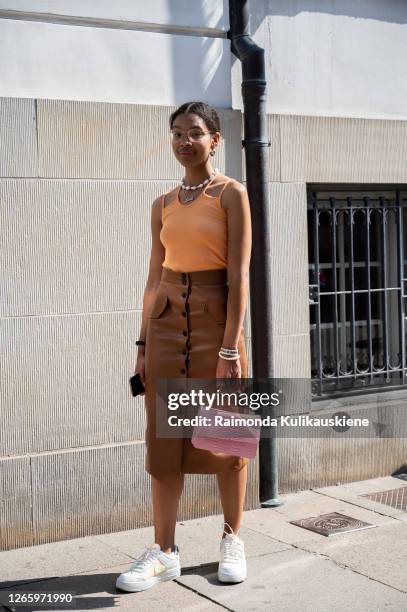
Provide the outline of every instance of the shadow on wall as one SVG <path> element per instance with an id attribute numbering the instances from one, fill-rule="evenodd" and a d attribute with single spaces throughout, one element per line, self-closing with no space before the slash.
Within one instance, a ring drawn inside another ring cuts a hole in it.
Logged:
<path id="1" fill-rule="evenodd" d="M 228 30 L 228 0 L 223 0 L 223 4 L 202 2 L 195 3 L 194 10 L 194 14 L 196 14 L 196 26 L 200 27 L 208 23 L 215 24 L 211 27 L 222 29 L 225 23 Z M 173 96 L 177 107 L 187 101 L 183 96 L 177 93 L 183 91 L 188 76 L 177 63 L 177 58 L 185 56 L 184 36 L 171 35 L 172 69 Z M 195 72 L 199 71 L 203 90 L 207 91 L 215 77 L 219 66 L 222 61 L 222 54 L 213 63 L 213 55 L 210 51 L 210 47 L 215 44 L 219 44 L 219 38 L 201 38 L 201 56 L 204 60 L 194 67 Z M 180 9 L 179 2 L 168 1 L 169 23 L 177 24 Z"/>
<path id="2" fill-rule="evenodd" d="M 207 102 L 206 95 L 187 98 L 177 93 L 182 91 L 188 75 L 177 64 L 176 58 L 182 57 L 185 52 L 183 37 L 171 35 L 172 71 L 173 95 L 175 102 L 174 109 L 187 101 L 200 100 Z M 229 29 L 229 0 L 222 0 L 222 3 L 204 2 L 195 3 L 194 11 L 197 15 L 196 25 L 201 26 L 207 23 L 211 23 L 215 29 Z M 194 67 L 194 70 L 199 71 L 203 92 L 208 91 L 224 58 L 220 54 L 213 63 L 213 53 L 209 53 L 212 44 L 219 44 L 219 38 L 201 38 L 201 56 L 204 60 Z M 234 144 L 224 140 L 225 153 L 224 160 L 224 172 L 232 177 L 236 171 L 232 161 Z M 169 0 L 168 7 L 171 23 L 176 23 L 180 8 L 179 3 Z M 230 41 L 226 39 L 221 39 L 226 51 L 230 55 L 231 67 L 237 59 L 230 52 Z M 229 83 L 225 83 L 226 88 L 231 92 L 231 76 L 229 71 Z M 223 138 L 226 130 L 221 116 L 220 116 Z M 167 153 L 171 155 L 171 149 L 169 144 Z M 231 147 L 231 151 L 228 155 L 228 147 Z M 237 180 L 241 180 L 241 176 L 236 176 Z M 218 164 L 215 157 L 215 166 Z M 170 107 L 168 115 L 172 112 Z"/>
<path id="3" fill-rule="evenodd" d="M 269 15 L 293 17 L 301 13 L 322 13 L 334 15 L 347 16 L 353 18 L 362 18 L 401 24 L 407 23 L 407 3 L 399 0 L 387 0 L 384 2 L 381 0 L 353 0 L 289 0 L 265 0 L 262 2 L 250 2 L 250 31 L 255 32 L 260 26 L 265 17 Z"/>

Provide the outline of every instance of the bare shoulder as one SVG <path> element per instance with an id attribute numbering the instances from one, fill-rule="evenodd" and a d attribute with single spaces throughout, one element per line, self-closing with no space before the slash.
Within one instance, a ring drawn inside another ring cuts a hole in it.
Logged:
<path id="1" fill-rule="evenodd" d="M 235 179 L 230 179 L 225 188 L 222 194 L 221 202 L 222 206 L 226 211 L 232 206 L 237 206 L 244 207 L 248 202 L 247 190 L 245 185 Z"/>
<path id="2" fill-rule="evenodd" d="M 157 214 L 161 209 L 163 195 L 160 195 L 153 201 L 152 206 L 152 214 Z"/>
<path id="3" fill-rule="evenodd" d="M 163 196 L 166 194 L 161 194 L 153 201 L 151 211 L 151 215 L 152 221 L 157 223 L 158 221 L 161 225 L 162 210 L 163 202 Z"/>
<path id="4" fill-rule="evenodd" d="M 163 194 L 160 194 L 153 202 L 152 207 L 155 208 L 159 207 L 161 204 L 163 196 Z"/>
<path id="5" fill-rule="evenodd" d="M 241 191 L 246 191 L 246 188 L 244 184 L 233 178 L 229 177 L 228 176 L 228 181 L 226 186 L 225 189 L 225 194 L 227 190 L 228 191 L 234 190 Z"/>
<path id="6" fill-rule="evenodd" d="M 174 201 L 177 195 L 178 190 L 178 186 L 171 190 L 165 193 L 160 196 L 160 202 L 162 197 L 163 199 L 164 197 L 164 202 L 163 206 L 166 207 Z"/>
<path id="7" fill-rule="evenodd" d="M 155 212 L 159 210 L 160 212 L 163 204 L 163 199 L 164 201 L 164 206 L 166 206 L 173 198 L 177 191 L 177 188 L 176 188 L 172 190 L 171 191 L 160 194 L 153 202 L 152 206 L 152 210 Z"/>

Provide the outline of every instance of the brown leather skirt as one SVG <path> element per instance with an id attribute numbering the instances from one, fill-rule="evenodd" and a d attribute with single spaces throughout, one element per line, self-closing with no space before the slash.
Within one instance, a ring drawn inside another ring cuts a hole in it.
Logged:
<path id="1" fill-rule="evenodd" d="M 163 267 L 161 280 L 147 326 L 145 357 L 145 400 L 147 421 L 146 436 L 146 471 L 157 478 L 180 473 L 214 473 L 240 470 L 248 463 L 248 459 L 195 448 L 189 438 L 164 438 L 156 435 L 156 380 L 160 378 L 215 378 L 219 350 L 222 344 L 226 321 L 228 289 L 226 269 L 219 269 L 186 273 L 176 272 Z M 247 378 L 247 358 L 243 327 L 242 327 L 238 345 L 243 377 Z"/>

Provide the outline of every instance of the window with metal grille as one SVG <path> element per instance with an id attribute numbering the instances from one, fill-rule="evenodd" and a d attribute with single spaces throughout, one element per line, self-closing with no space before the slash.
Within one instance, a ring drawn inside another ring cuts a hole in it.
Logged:
<path id="1" fill-rule="evenodd" d="M 357 393 L 403 386 L 407 383 L 406 372 L 405 304 L 407 285 L 407 187 L 370 185 L 366 186 L 310 186 L 308 190 L 308 239 L 310 307 L 311 373 L 313 394 L 314 398 Z"/>

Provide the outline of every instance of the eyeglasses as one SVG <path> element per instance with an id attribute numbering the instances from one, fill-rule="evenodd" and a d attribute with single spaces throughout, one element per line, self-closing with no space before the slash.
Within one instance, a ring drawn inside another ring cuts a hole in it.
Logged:
<path id="1" fill-rule="evenodd" d="M 206 135 L 214 133 L 212 132 L 202 132 L 201 130 L 194 128 L 196 129 L 191 129 L 187 130 L 186 134 L 187 134 L 189 140 L 194 141 L 198 141 Z M 185 133 L 173 128 L 170 132 L 174 141 L 180 141 Z"/>

